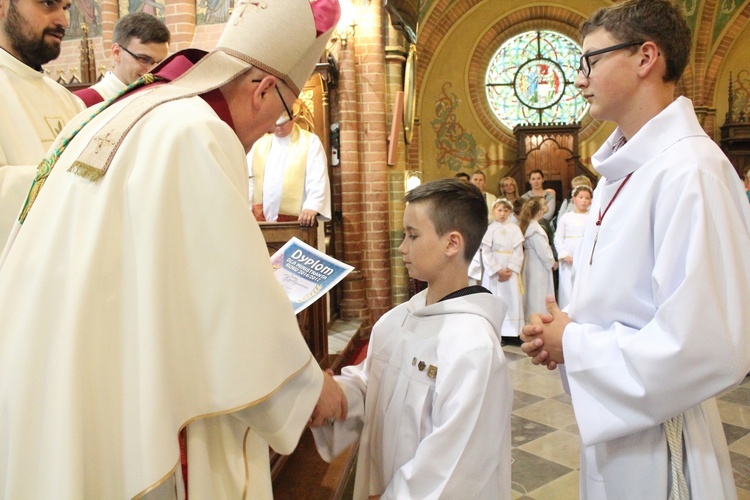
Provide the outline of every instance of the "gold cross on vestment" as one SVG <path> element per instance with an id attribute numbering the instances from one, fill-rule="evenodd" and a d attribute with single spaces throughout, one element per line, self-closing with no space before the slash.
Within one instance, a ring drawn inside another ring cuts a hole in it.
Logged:
<path id="1" fill-rule="evenodd" d="M 235 19 L 233 25 L 237 26 L 241 20 L 246 10 L 249 6 L 257 10 L 260 9 L 266 9 L 267 5 L 265 1 L 259 0 L 243 0 L 236 4 L 242 8 L 239 14 Z"/>
<path id="2" fill-rule="evenodd" d="M 94 152 L 96 154 L 98 154 L 100 150 L 104 145 L 105 143 L 110 145 L 114 145 L 115 141 L 110 138 L 112 132 L 107 132 L 107 134 L 103 136 L 98 136 L 94 138 L 94 142 L 96 142 L 97 146 Z"/>

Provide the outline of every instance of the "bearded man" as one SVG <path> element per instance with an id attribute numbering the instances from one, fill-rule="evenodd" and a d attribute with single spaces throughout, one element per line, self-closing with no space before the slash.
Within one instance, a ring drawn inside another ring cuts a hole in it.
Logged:
<path id="1" fill-rule="evenodd" d="M 42 73 L 42 65 L 58 57 L 61 49 L 61 42 L 69 23 L 66 13 L 71 4 L 70 0 L 52 0 L 46 3 L 33 0 L 0 0 L 0 251 L 4 245 L 34 177 L 36 167 L 55 138 L 65 124 L 83 108 L 82 103 L 63 87 Z"/>

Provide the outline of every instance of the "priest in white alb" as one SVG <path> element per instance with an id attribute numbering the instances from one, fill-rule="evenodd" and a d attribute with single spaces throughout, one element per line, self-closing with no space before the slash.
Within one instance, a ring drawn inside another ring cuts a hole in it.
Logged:
<path id="1" fill-rule="evenodd" d="M 346 416 L 345 400 L 336 383 L 321 371 L 300 333 L 289 300 L 273 277 L 266 244 L 247 204 L 247 152 L 255 140 L 271 128 L 285 106 L 294 101 L 314 67 L 340 14 L 336 0 L 276 0 L 238 4 L 216 47 L 171 83 L 149 85 L 126 96 L 92 117 L 85 115 L 66 126 L 40 168 L 0 264 L 0 491 L 5 498 L 173 498 L 177 499 L 272 498 L 268 444 L 283 455 L 292 452 L 306 423 Z M 132 87 L 151 80 L 147 74 Z"/>
<path id="2" fill-rule="evenodd" d="M 319 215 L 321 221 L 329 221 L 331 217 L 331 197 L 326 154 L 322 143 L 316 134 L 301 127 L 298 123 L 301 106 L 299 102 L 295 106 L 295 112 L 290 118 L 284 114 L 278 120 L 273 134 L 267 134 L 256 142 L 247 157 L 250 173 L 249 193 L 253 212 L 257 220 L 274 222 L 297 221 L 304 226 L 310 226 Z"/>
<path id="3" fill-rule="evenodd" d="M 67 1 L 53 3 L 50 9 L 43 9 L 40 3 L 30 0 L 0 0 L 0 253 L 4 245 L 34 177 L 37 166 L 63 126 L 84 107 L 80 101 L 62 86 L 42 73 L 42 65 L 58 57 L 62 38 L 69 23 L 64 7 L 71 3 Z"/>

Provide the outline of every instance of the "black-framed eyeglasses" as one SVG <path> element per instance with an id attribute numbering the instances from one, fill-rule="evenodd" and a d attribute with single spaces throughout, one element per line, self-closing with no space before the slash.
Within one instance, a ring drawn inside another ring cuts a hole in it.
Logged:
<path id="1" fill-rule="evenodd" d="M 122 50 L 126 52 L 138 62 L 146 66 L 153 66 L 158 63 L 151 57 L 146 55 L 142 55 L 136 54 L 129 50 L 123 46 L 118 44 Z"/>
<path id="2" fill-rule="evenodd" d="M 582 73 L 584 77 L 589 78 L 592 68 L 589 58 L 593 56 L 599 55 L 610 52 L 637 45 L 641 45 L 646 42 L 640 41 L 634 41 L 632 42 L 627 42 L 618 44 L 601 49 L 586 53 L 581 56 L 578 69 L 580 73 Z"/>
<path id="3" fill-rule="evenodd" d="M 275 88 L 278 95 L 283 105 L 289 119 L 289 121 L 293 120 L 293 115 L 287 104 L 284 99 L 277 84 L 276 86 L 275 84 Z M 251 82 L 258 83 L 262 81 L 263 80 L 255 79 Z M 277 125 L 281 125 L 278 123 L 277 121 Z"/>

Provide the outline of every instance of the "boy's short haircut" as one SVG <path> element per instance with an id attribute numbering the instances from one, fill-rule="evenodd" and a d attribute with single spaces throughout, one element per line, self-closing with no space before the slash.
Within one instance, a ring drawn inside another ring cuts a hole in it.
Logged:
<path id="1" fill-rule="evenodd" d="M 454 177 L 461 180 L 470 181 L 471 177 L 468 173 L 464 172 L 460 172 L 456 174 L 455 175 Z"/>
<path id="2" fill-rule="evenodd" d="M 572 193 L 573 198 L 577 196 L 581 191 L 585 191 L 589 193 L 592 197 L 593 196 L 593 192 L 592 188 L 586 185 L 579 185 L 574 188 L 574 189 Z"/>
<path id="3" fill-rule="evenodd" d="M 581 41 L 593 31 L 603 28 L 621 42 L 639 42 L 654 41 L 659 48 L 666 61 L 665 82 L 677 82 L 688 64 L 691 44 L 691 32 L 681 7 L 671 0 L 626 0 L 607 7 L 601 8 L 582 24 L 580 30 Z M 637 50 L 638 46 L 629 48 L 633 51 Z"/>
<path id="4" fill-rule="evenodd" d="M 472 174 L 472 178 L 475 175 L 481 175 L 486 181 L 486 175 L 483 171 L 479 170 L 477 170 Z"/>
<path id="5" fill-rule="evenodd" d="M 137 12 L 128 14 L 120 19 L 116 24 L 113 35 L 113 42 L 122 47 L 126 47 L 133 38 L 137 38 L 142 43 L 169 43 L 171 38 L 169 30 L 163 22 L 153 15 L 143 12 Z"/>
<path id="6" fill-rule="evenodd" d="M 471 261 L 478 249 L 482 239 L 487 229 L 488 211 L 484 197 L 477 187 L 460 179 L 448 178 L 425 183 L 407 192 L 404 198 L 405 203 L 425 202 L 430 204 L 430 209 L 428 213 L 438 235 L 442 235 L 454 230 L 460 233 L 464 239 L 464 258 L 467 263 Z"/>

